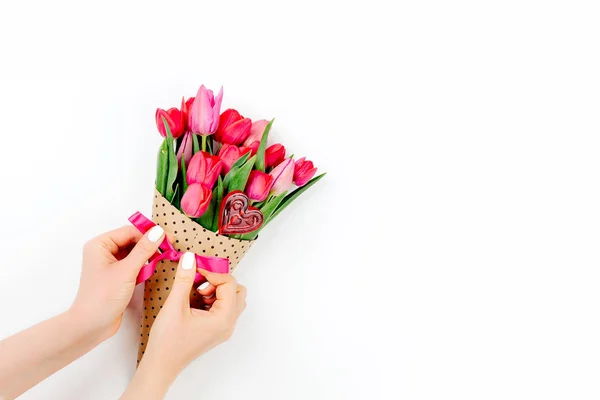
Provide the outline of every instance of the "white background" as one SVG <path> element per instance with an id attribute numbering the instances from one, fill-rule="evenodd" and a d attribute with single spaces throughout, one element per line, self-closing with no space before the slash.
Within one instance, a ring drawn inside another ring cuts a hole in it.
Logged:
<path id="1" fill-rule="evenodd" d="M 150 212 L 156 152 L 161 141 L 154 124 L 155 107 L 178 106 L 182 95 L 192 96 L 202 82 L 215 89 L 224 84 L 224 108 L 234 107 L 253 119 L 276 117 L 273 135 L 298 156 L 308 155 L 328 176 L 271 224 L 238 269 L 237 278 L 248 287 L 248 307 L 230 341 L 191 364 L 172 386 L 167 399 L 596 399 L 600 397 L 599 244 L 600 237 L 599 144 L 600 71 L 598 10 L 593 1 L 373 2 L 302 1 L 194 2 L 2 2 L 0 17 L 1 228 L 0 337 L 7 336 L 68 308 L 77 289 L 82 244 L 93 236 L 124 224 L 133 211 Z M 135 371 L 139 299 L 128 311 L 120 333 L 25 395 L 24 399 L 110 399 L 119 397 Z"/>

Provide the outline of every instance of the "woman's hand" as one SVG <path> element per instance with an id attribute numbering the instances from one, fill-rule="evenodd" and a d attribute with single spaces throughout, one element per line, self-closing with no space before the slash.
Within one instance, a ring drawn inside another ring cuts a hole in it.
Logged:
<path id="1" fill-rule="evenodd" d="M 152 327 L 147 348 L 133 380 L 122 399 L 162 399 L 168 388 L 177 375 L 194 359 L 228 339 L 232 334 L 238 318 L 246 307 L 246 289 L 229 274 L 218 274 L 199 269 L 198 270 L 210 283 L 199 286 L 199 293 L 205 297 L 208 310 L 191 309 L 189 297 L 196 271 L 195 254 L 187 252 L 180 261 L 172 290 Z"/>
<path id="2" fill-rule="evenodd" d="M 85 244 L 83 252 L 83 264 L 79 289 L 75 300 L 69 312 L 77 316 L 77 320 L 84 321 L 90 329 L 100 333 L 106 338 L 112 336 L 119 328 L 123 312 L 131 299 L 136 283 L 136 278 L 141 268 L 145 263 L 157 250 L 164 237 L 164 230 L 159 226 L 155 226 L 143 236 L 134 226 L 126 226 L 96 237 Z"/>

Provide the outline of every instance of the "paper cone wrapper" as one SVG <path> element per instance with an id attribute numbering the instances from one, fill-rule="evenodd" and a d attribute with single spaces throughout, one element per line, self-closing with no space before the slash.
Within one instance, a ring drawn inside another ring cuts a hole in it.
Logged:
<path id="1" fill-rule="evenodd" d="M 166 232 L 177 240 L 172 245 L 180 252 L 191 251 L 201 256 L 209 256 L 220 257 L 229 259 L 230 271 L 234 270 L 254 241 L 244 241 L 227 237 L 208 230 L 186 216 L 173 206 L 159 193 L 155 191 L 152 212 L 152 221 L 164 228 Z M 169 260 L 163 260 L 158 263 L 154 273 L 145 283 L 141 322 L 140 339 L 138 354 L 138 364 L 143 356 L 148 341 L 150 330 L 171 289 L 176 273 L 177 263 Z M 201 297 L 195 290 L 198 284 L 195 284 L 190 294 L 191 306 L 198 309 L 202 305 Z"/>

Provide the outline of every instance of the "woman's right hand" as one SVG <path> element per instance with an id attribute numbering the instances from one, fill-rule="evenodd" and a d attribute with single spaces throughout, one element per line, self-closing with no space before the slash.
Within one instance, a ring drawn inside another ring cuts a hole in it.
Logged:
<path id="1" fill-rule="evenodd" d="M 204 353 L 227 340 L 232 334 L 238 318 L 246 307 L 246 288 L 238 284 L 230 274 L 220 274 L 198 269 L 210 284 L 201 286 L 200 294 L 208 297 L 204 303 L 211 304 L 209 311 L 190 308 L 190 294 L 196 272 L 195 254 L 188 252 L 181 258 L 171 292 L 156 319 L 151 330 L 148 344 L 133 381 L 122 399 L 144 398 L 148 399 L 161 398 L 177 375 L 192 361 Z M 214 298 L 210 295 L 214 290 Z"/>

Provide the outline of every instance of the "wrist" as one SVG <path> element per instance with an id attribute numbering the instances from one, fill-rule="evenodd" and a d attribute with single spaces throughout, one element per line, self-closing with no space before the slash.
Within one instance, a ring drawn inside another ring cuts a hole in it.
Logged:
<path id="1" fill-rule="evenodd" d="M 171 385 L 181 370 L 170 368 L 164 363 L 157 359 L 153 358 L 151 354 L 146 353 L 142 359 L 138 367 L 131 383 L 120 400 L 138 399 L 143 398 L 147 400 L 163 399 Z"/>
<path id="2" fill-rule="evenodd" d="M 84 338 L 97 345 L 112 336 L 109 327 L 104 327 L 93 320 L 90 315 L 82 310 L 80 310 L 75 307 L 72 307 L 62 314 L 66 324 L 70 329 L 81 337 Z"/>

